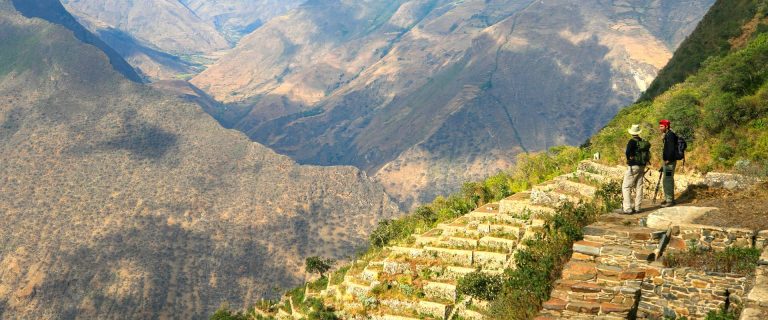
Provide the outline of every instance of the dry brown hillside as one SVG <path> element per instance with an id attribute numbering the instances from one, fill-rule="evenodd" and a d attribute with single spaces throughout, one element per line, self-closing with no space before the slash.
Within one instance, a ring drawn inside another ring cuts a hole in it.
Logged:
<path id="1" fill-rule="evenodd" d="M 275 18 L 248 36 L 230 53 L 191 81 L 219 100 L 233 104 L 213 114 L 227 126 L 246 132 L 250 137 L 306 164 L 352 164 L 377 177 L 392 195 L 407 204 L 431 199 L 435 195 L 455 190 L 461 181 L 475 180 L 513 163 L 517 154 L 563 144 L 579 144 L 606 123 L 620 107 L 632 102 L 650 83 L 681 40 L 689 33 L 713 1 L 526 1 L 514 0 L 484 1 L 403 0 L 397 1 L 311 1 L 283 17 Z"/>
<path id="2" fill-rule="evenodd" d="M 0 1 L 0 141 L 0 318 L 55 319 L 164 319 L 206 319 L 224 300 L 245 308 L 274 287 L 296 286 L 303 278 L 303 259 L 311 254 L 339 258 L 349 256 L 379 219 L 399 213 L 382 189 L 370 181 L 363 172 L 351 167 L 306 167 L 249 140 L 239 132 L 224 129 L 196 105 L 128 81 L 112 70 L 103 53 L 76 40 L 70 31 L 39 19 L 26 19 L 13 10 L 9 0 Z"/>

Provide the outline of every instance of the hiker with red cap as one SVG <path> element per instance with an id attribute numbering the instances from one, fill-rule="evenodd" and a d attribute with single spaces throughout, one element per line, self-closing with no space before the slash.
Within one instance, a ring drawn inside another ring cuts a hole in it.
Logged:
<path id="1" fill-rule="evenodd" d="M 663 164 L 659 172 L 663 175 L 663 188 L 665 199 L 661 206 L 663 207 L 667 207 L 675 205 L 674 191 L 674 174 L 678 157 L 678 137 L 671 129 L 671 124 L 669 120 L 664 119 L 664 120 L 659 121 L 659 129 L 663 136 L 663 152 L 662 156 Z"/>

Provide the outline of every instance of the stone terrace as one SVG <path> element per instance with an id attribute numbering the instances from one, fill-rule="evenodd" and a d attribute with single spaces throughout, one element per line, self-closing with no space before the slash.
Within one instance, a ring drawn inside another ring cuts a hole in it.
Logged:
<path id="1" fill-rule="evenodd" d="M 555 208 L 565 201 L 591 200 L 598 185 L 611 179 L 599 173 L 579 170 L 534 187 L 531 191 L 516 194 L 497 203 L 488 204 L 452 221 L 438 224 L 436 228 L 415 236 L 410 243 L 385 248 L 380 254 L 365 265 L 360 264 L 350 269 L 341 284 L 330 287 L 322 293 L 348 318 L 395 319 L 450 319 L 456 317 L 467 319 L 484 319 L 482 303 L 475 302 L 472 306 L 467 306 L 467 299 L 460 299 L 456 289 L 457 279 L 476 270 L 491 274 L 501 274 L 504 269 L 514 267 L 513 257 L 522 240 L 533 237 L 544 224 L 542 215 L 555 213 Z"/>
<path id="2" fill-rule="evenodd" d="M 768 242 L 768 232 L 718 228 L 685 223 L 708 209 L 674 207 L 632 215 L 609 214 L 584 229 L 585 239 L 574 243 L 572 255 L 538 319 L 594 319 L 661 318 L 666 315 L 687 316 L 691 319 L 701 318 L 707 311 L 722 307 L 728 294 L 731 305 L 746 307 L 741 319 L 765 319 L 768 314 L 768 252 L 764 254 L 755 280 L 742 275 L 706 273 L 694 270 L 664 268 L 659 260 L 668 250 L 684 250 L 689 243 L 704 245 L 716 250 L 735 245 L 765 247 Z M 307 294 L 319 296 L 328 304 L 335 306 L 340 317 L 356 319 L 484 319 L 484 305 L 459 296 L 456 289 L 458 279 L 475 270 L 495 275 L 515 266 L 513 258 L 522 240 L 532 237 L 543 227 L 542 215 L 555 213 L 555 208 L 564 202 L 591 199 L 600 184 L 623 177 L 625 167 L 610 167 L 586 161 L 581 163 L 577 171 L 533 187 L 530 191 L 516 194 L 497 203 L 487 204 L 457 219 L 439 224 L 436 228 L 415 236 L 407 242 L 385 248 L 372 259 L 354 263 L 339 284 L 330 284 L 323 292 Z M 739 178 L 726 174 L 701 177 L 677 175 L 677 190 L 682 192 L 691 184 L 721 186 Z M 651 183 L 646 184 L 646 198 L 651 198 L 658 172 L 649 172 Z M 301 318 L 301 314 L 282 313 L 278 318 Z M 678 219 L 682 211 L 689 213 L 688 219 Z"/>

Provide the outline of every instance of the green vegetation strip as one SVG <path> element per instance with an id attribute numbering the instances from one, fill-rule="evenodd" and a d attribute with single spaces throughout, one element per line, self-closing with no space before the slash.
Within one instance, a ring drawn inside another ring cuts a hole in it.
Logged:
<path id="1" fill-rule="evenodd" d="M 583 238 L 582 228 L 596 220 L 598 216 L 619 206 L 621 198 L 619 183 L 613 182 L 600 187 L 593 201 L 579 204 L 567 203 L 561 206 L 554 215 L 547 217 L 543 232 L 525 242 L 526 249 L 517 251 L 515 256 L 516 268 L 505 270 L 504 275 L 496 276 L 477 272 L 468 275 L 459 280 L 458 290 L 460 294 L 489 302 L 488 315 L 494 319 L 529 319 L 535 317 L 544 301 L 548 300 L 554 283 L 558 279 L 563 267 L 570 257 L 572 243 Z"/>

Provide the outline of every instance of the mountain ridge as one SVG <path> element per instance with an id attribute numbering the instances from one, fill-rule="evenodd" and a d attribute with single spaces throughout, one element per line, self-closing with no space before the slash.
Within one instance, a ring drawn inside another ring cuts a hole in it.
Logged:
<path id="1" fill-rule="evenodd" d="M 399 215 L 398 207 L 365 173 L 351 167 L 303 167 L 236 132 L 222 128 L 195 104 L 127 80 L 114 71 L 101 51 L 76 39 L 68 29 L 40 19 L 27 19 L 16 12 L 9 0 L 0 0 L 0 31 L 6 37 L 0 44 L 0 153 L 4 155 L 0 167 L 0 279 L 0 318 L 206 318 L 224 301 L 244 306 L 259 298 L 276 294 L 275 287 L 293 286 L 304 279 L 303 258 L 316 254 L 341 259 L 353 254 L 378 220 Z"/>

